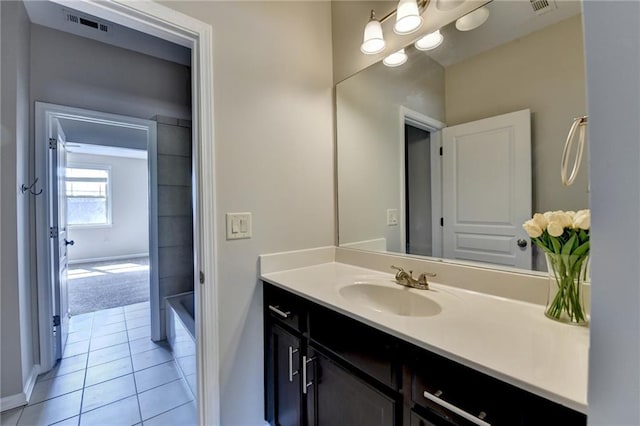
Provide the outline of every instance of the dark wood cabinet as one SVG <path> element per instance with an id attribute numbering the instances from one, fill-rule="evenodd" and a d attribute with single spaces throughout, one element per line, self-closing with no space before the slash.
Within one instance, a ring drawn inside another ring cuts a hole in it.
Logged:
<path id="1" fill-rule="evenodd" d="M 360 322 L 276 287 L 265 283 L 264 295 L 265 347 L 265 413 L 270 425 L 349 426 L 382 426 L 517 425 L 522 426 L 547 424 L 586 425 L 586 416 L 441 356 L 408 343 Z"/>
<path id="2" fill-rule="evenodd" d="M 267 371 L 271 372 L 267 382 L 267 394 L 270 399 L 267 405 L 271 408 L 269 417 L 275 424 L 285 426 L 295 426 L 301 424 L 303 416 L 300 392 L 300 365 L 301 339 L 295 336 L 277 324 L 270 324 L 267 358 L 268 366 Z"/>
<path id="3" fill-rule="evenodd" d="M 307 424 L 321 426 L 349 426 L 353 425 L 384 426 L 394 425 L 396 416 L 396 401 L 373 387 L 316 349 L 311 346 L 308 351 L 311 360 L 308 377 L 307 404 L 308 409 Z"/>

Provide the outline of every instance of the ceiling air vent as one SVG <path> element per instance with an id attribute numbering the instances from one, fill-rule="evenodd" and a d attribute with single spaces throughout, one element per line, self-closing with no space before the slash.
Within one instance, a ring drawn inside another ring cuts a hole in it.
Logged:
<path id="1" fill-rule="evenodd" d="M 70 23 L 80 25 L 107 33 L 109 32 L 109 25 L 105 24 L 92 19 L 85 18 L 71 13 L 66 13 L 66 20 Z"/>
<path id="2" fill-rule="evenodd" d="M 530 3 L 533 10 L 537 15 L 542 15 L 553 10 L 557 9 L 557 5 L 555 0 L 530 0 Z"/>

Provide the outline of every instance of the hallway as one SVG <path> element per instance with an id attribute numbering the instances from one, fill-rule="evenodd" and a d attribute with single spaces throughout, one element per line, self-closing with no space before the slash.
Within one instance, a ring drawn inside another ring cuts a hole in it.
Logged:
<path id="1" fill-rule="evenodd" d="M 120 425 L 196 425 L 196 409 L 194 397 L 176 365 L 169 347 L 165 344 L 152 342 L 150 338 L 150 322 L 149 303 L 145 302 L 73 316 L 70 320 L 69 335 L 63 358 L 54 369 L 39 377 L 32 394 L 29 405 L 2 413 L 1 425 L 99 425 L 103 426 Z"/>

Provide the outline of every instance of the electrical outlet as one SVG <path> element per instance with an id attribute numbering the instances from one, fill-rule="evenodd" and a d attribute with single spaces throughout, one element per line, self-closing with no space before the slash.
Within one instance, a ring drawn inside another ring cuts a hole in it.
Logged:
<path id="1" fill-rule="evenodd" d="M 241 213 L 226 213 L 226 240 L 247 239 L 252 237 L 252 215 L 248 212 Z"/>
<path id="2" fill-rule="evenodd" d="M 387 225 L 389 226 L 393 226 L 398 225 L 398 210 L 396 209 L 387 209 Z"/>

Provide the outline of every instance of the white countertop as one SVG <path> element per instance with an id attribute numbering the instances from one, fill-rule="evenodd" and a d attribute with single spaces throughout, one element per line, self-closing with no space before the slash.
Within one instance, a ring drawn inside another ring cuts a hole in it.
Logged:
<path id="1" fill-rule="evenodd" d="M 405 288 L 418 297 L 427 297 L 438 303 L 442 309 L 437 315 L 426 317 L 405 317 L 377 311 L 344 298 L 338 292 L 343 286 L 363 282 L 403 289 L 394 282 L 394 275 L 336 262 L 327 263 L 276 272 L 262 273 L 261 279 L 324 306 L 351 317 L 413 344 L 441 355 L 528 391 L 583 413 L 587 413 L 587 382 L 589 333 L 588 328 L 561 324 L 544 317 L 544 306 L 489 295 L 437 284 L 437 278 L 430 282 L 431 290 L 427 291 Z"/>

